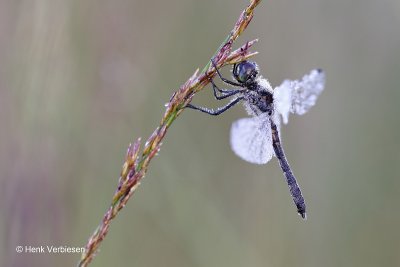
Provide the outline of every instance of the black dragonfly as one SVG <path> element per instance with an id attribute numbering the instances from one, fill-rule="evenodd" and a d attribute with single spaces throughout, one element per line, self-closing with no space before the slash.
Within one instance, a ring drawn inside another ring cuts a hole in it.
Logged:
<path id="1" fill-rule="evenodd" d="M 280 135 L 281 116 L 284 123 L 288 122 L 289 113 L 302 115 L 308 111 L 315 103 L 319 94 L 324 90 L 325 76 L 321 69 L 312 70 L 300 80 L 286 80 L 279 86 L 273 89 L 269 82 L 259 74 L 259 69 L 257 63 L 250 61 L 243 61 L 234 65 L 232 70 L 234 82 L 223 77 L 213 61 L 211 61 L 218 75 L 223 82 L 237 88 L 221 89 L 211 80 L 215 99 L 220 100 L 231 97 L 231 101 L 226 105 L 215 110 L 190 104 L 185 106 L 211 115 L 220 115 L 241 101 L 251 117 L 239 119 L 232 124 L 230 136 L 230 143 L 233 150 L 238 156 L 247 161 L 256 164 L 265 164 L 275 155 L 279 161 L 282 170 L 285 176 L 291 195 L 299 213 L 303 219 L 306 219 L 306 205 L 299 186 L 290 168 L 282 147 Z"/>

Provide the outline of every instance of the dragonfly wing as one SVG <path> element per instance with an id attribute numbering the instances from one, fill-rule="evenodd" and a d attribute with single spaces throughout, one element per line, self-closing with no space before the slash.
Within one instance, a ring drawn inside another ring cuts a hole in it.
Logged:
<path id="1" fill-rule="evenodd" d="M 278 113 L 280 113 L 283 119 L 284 123 L 287 123 L 288 121 L 289 112 L 301 115 L 305 113 L 315 104 L 319 94 L 323 91 L 325 83 L 325 76 L 322 70 L 316 69 L 318 70 L 313 70 L 308 74 L 303 77 L 300 81 L 298 80 L 290 81 L 292 80 L 286 80 L 279 86 L 274 89 L 274 99 L 275 107 Z"/>
<path id="2" fill-rule="evenodd" d="M 239 119 L 232 124 L 230 135 L 230 139 L 232 150 L 242 159 L 255 164 L 265 164 L 271 159 L 274 153 L 273 151 L 271 127 L 269 119 L 267 116 L 261 116 L 257 117 Z"/>

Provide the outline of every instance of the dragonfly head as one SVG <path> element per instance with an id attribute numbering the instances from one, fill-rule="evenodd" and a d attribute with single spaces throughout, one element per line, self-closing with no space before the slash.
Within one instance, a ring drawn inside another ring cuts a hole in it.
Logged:
<path id="1" fill-rule="evenodd" d="M 233 75 L 236 80 L 240 83 L 244 85 L 254 83 L 256 78 L 258 74 L 258 66 L 255 62 L 249 61 L 243 61 L 239 63 L 238 63 L 233 66 Z"/>

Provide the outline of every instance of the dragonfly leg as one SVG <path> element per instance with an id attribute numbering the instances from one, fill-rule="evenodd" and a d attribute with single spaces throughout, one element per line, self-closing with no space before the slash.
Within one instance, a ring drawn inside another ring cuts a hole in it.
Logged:
<path id="1" fill-rule="evenodd" d="M 193 106 L 195 105 L 189 104 L 185 107 L 188 108 L 189 108 L 200 111 L 207 114 L 215 116 L 219 115 L 226 111 L 232 107 L 236 104 L 240 102 L 243 99 L 240 97 L 238 97 L 226 105 L 222 107 L 215 109 L 216 110 L 203 107 Z"/>
<path id="2" fill-rule="evenodd" d="M 242 87 L 244 86 L 236 82 L 232 81 L 229 80 L 223 77 L 216 65 L 213 59 L 211 61 L 220 79 L 224 82 L 231 85 L 236 86 Z"/>
<path id="3" fill-rule="evenodd" d="M 221 89 L 216 85 L 212 79 L 210 79 L 211 84 L 212 84 L 214 96 L 217 100 L 221 100 L 226 98 L 237 94 L 242 91 L 244 90 L 240 89 Z M 217 94 L 217 90 L 220 94 L 220 95 Z"/>

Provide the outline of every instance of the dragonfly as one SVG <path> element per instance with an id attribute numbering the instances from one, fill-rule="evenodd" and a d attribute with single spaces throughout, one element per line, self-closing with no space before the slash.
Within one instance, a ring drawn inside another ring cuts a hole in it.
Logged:
<path id="1" fill-rule="evenodd" d="M 302 115 L 315 105 L 317 98 L 323 90 L 325 85 L 325 73 L 320 69 L 315 69 L 298 80 L 284 80 L 281 85 L 273 88 L 268 81 L 259 74 L 259 68 L 256 62 L 246 60 L 233 65 L 232 74 L 235 81 L 224 78 L 213 60 L 211 60 L 218 76 L 227 85 L 234 86 L 234 88 L 222 89 L 217 86 L 211 77 L 210 80 L 216 100 L 231 99 L 229 103 L 221 107 L 214 109 L 189 104 L 185 107 L 215 116 L 220 115 L 241 101 L 250 117 L 239 119 L 232 124 L 230 134 L 230 145 L 235 154 L 244 160 L 254 164 L 265 164 L 270 161 L 273 156 L 277 158 L 286 179 L 289 190 L 298 213 L 302 218 L 306 220 L 306 204 L 300 188 L 286 158 L 282 145 L 280 133 L 281 118 L 286 125 L 290 113 Z"/>

